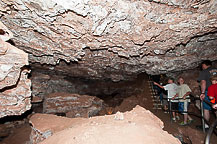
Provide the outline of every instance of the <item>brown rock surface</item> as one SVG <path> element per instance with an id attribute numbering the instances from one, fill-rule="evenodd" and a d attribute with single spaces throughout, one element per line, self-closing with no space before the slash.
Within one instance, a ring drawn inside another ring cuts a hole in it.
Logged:
<path id="1" fill-rule="evenodd" d="M 29 121 L 32 126 L 32 130 L 31 132 L 30 139 L 31 143 L 35 144 L 40 142 L 47 138 L 55 133 L 65 129 L 69 128 L 74 125 L 81 125 L 79 124 L 83 123 L 84 119 L 78 118 L 71 119 L 69 118 L 61 117 L 53 115 L 47 114 L 41 114 L 37 113 L 39 114 L 34 114 L 30 119 L 30 121 Z"/>
<path id="2" fill-rule="evenodd" d="M 44 101 L 43 104 L 43 112 L 46 113 L 53 113 L 51 114 L 60 113 L 65 113 L 67 117 L 89 117 L 97 115 L 100 110 L 102 110 L 103 105 L 103 101 L 97 97 L 85 95 L 72 94 L 68 93 L 53 93 L 46 96 Z"/>
<path id="3" fill-rule="evenodd" d="M 27 80 L 27 75 L 30 71 L 23 66 L 28 65 L 28 55 L 23 51 L 19 49 L 4 41 L 5 40 L 9 40 L 12 36 L 11 32 L 1 23 L 0 24 L 0 29 L 2 32 L 0 35 L 0 111 L 0 118 L 5 116 L 14 115 L 19 115 L 30 109 L 31 105 L 30 103 L 31 89 L 30 91 L 31 82 L 28 78 Z"/>
<path id="4" fill-rule="evenodd" d="M 32 131 L 36 130 L 42 134 L 48 130 L 52 136 L 47 135 L 48 138 L 41 142 L 43 144 L 49 144 L 53 143 L 60 144 L 71 143 L 78 144 L 94 144 L 98 143 L 109 144 L 122 144 L 120 143 L 129 144 L 135 143 L 138 144 L 150 143 L 155 144 L 180 144 L 180 142 L 175 138 L 173 136 L 162 130 L 163 126 L 163 122 L 149 111 L 146 110 L 138 106 L 129 112 L 121 113 L 119 112 L 113 115 L 102 116 L 98 117 L 94 117 L 87 119 L 76 118 L 72 119 L 43 114 L 37 114 L 32 116 L 30 122 L 33 126 L 32 127 Z M 36 134 L 32 133 L 34 138 L 38 139 Z"/>
<path id="5" fill-rule="evenodd" d="M 141 1 L 137 0 L 102 0 L 98 1 L 94 0 L 74 0 L 70 1 L 66 0 L 52 0 L 48 1 L 38 0 L 0 0 L 0 13 L 2 22 L 14 33 L 14 41 L 18 47 L 28 52 L 30 57 L 30 62 L 36 62 L 55 65 L 60 63 L 57 67 L 53 67 L 53 69 L 73 75 L 78 76 L 98 78 L 110 78 L 116 81 L 126 79 L 128 75 L 137 74 L 142 72 L 146 72 L 150 74 L 156 74 L 182 70 L 185 69 L 195 68 L 202 59 L 217 60 L 216 50 L 217 34 L 217 12 L 216 8 L 217 4 L 216 0 L 199 1 L 195 0 L 145 0 Z M 61 60 L 72 63 L 66 66 Z"/>

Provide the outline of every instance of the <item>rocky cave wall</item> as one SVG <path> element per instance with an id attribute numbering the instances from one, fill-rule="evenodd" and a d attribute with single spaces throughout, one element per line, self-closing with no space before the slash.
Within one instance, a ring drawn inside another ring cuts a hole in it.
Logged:
<path id="1" fill-rule="evenodd" d="M 3 117 L 13 115 L 20 115 L 31 108 L 31 92 L 30 88 L 31 86 L 31 82 L 27 77 L 28 73 L 30 72 L 29 69 L 28 69 L 23 66 L 28 65 L 28 54 L 21 50 L 13 46 L 9 43 L 4 41 L 7 41 L 12 38 L 13 34 L 0 22 L 0 111 L 0 118 Z"/>
<path id="2" fill-rule="evenodd" d="M 146 0 L 142 1 L 136 0 L 103 0 L 99 1 L 93 0 L 74 0 L 70 1 L 66 0 L 52 0 L 48 1 L 38 0 L 0 0 L 0 14 L 1 20 L 14 34 L 13 40 L 17 47 L 29 53 L 30 63 L 36 63 L 56 65 L 58 66 L 49 68 L 55 70 L 67 73 L 73 76 L 103 79 L 110 78 L 114 81 L 124 80 L 129 78 L 133 75 L 143 72 L 150 74 L 157 74 L 178 71 L 197 67 L 199 62 L 204 59 L 217 60 L 216 50 L 217 34 L 217 0 Z M 65 64 L 61 62 L 64 61 L 71 64 Z"/>
<path id="3" fill-rule="evenodd" d="M 38 70 L 32 70 L 31 76 L 30 78 L 32 82 L 32 96 L 35 97 L 40 97 L 38 98 L 43 99 L 49 94 L 58 92 L 73 93 L 83 95 L 88 95 L 102 97 L 109 97 L 121 94 L 127 96 L 132 95 L 137 93 L 140 91 L 136 89 L 138 88 L 139 89 L 136 84 L 136 82 L 138 82 L 142 75 L 138 78 L 133 81 L 125 81 L 115 82 L 115 83 L 109 79 L 105 80 L 97 80 L 87 79 L 76 77 L 70 77 L 66 75 L 59 74 L 41 69 L 36 69 Z"/>

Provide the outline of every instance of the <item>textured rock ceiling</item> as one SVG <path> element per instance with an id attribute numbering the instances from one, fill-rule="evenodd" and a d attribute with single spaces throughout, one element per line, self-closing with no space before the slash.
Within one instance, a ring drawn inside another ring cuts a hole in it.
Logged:
<path id="1" fill-rule="evenodd" d="M 196 67 L 201 60 L 208 58 L 211 60 L 217 60 L 217 0 L 48 0 L 0 0 L 0 14 L 1 20 L 14 34 L 14 42 L 17 47 L 29 53 L 30 62 L 33 63 L 37 62 L 43 64 L 59 65 L 55 67 L 50 67 L 50 69 L 69 73 L 73 71 L 71 75 L 103 78 L 111 78 L 114 80 L 120 80 L 129 75 L 144 72 L 151 74 L 156 74 L 177 71 Z M 65 64 L 60 61 L 64 61 L 71 64 Z"/>

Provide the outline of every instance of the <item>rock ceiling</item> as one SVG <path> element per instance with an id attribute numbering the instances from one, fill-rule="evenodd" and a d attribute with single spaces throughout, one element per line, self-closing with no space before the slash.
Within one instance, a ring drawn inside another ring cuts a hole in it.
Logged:
<path id="1" fill-rule="evenodd" d="M 16 46 L 29 54 L 30 63 L 50 64 L 49 69 L 60 71 L 76 76 L 83 76 L 99 78 L 111 78 L 115 81 L 123 79 L 130 75 L 145 72 L 152 74 L 156 74 L 177 71 L 196 67 L 203 59 L 217 60 L 217 0 L 51 0 L 47 1 L 41 0 L 0 0 L 0 13 L 1 21 L 11 30 L 14 35 L 13 42 Z"/>

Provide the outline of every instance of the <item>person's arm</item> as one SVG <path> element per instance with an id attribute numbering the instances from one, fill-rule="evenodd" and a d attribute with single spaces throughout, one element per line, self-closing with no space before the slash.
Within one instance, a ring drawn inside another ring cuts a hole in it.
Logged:
<path id="1" fill-rule="evenodd" d="M 190 91 L 186 93 L 183 97 L 184 101 L 186 98 L 186 96 L 190 95 L 192 93 Z"/>
<path id="2" fill-rule="evenodd" d="M 217 104 L 216 104 L 212 106 L 214 108 L 212 109 L 217 109 Z"/>
<path id="3" fill-rule="evenodd" d="M 174 100 L 177 96 L 178 98 L 178 92 L 173 98 L 172 96 L 172 100 Z"/>
<path id="4" fill-rule="evenodd" d="M 202 101 L 205 97 L 206 83 L 206 81 L 205 80 L 207 75 L 205 71 L 201 71 L 199 75 L 198 80 L 200 82 L 200 86 L 201 90 L 200 98 Z"/>
<path id="5" fill-rule="evenodd" d="M 205 80 L 201 80 L 200 84 L 201 88 L 201 93 L 200 98 L 202 101 L 205 97 L 206 83 L 206 81 Z"/>
<path id="6" fill-rule="evenodd" d="M 156 85 L 161 88 L 164 89 L 164 87 L 159 84 L 155 82 L 154 81 L 154 85 Z"/>

